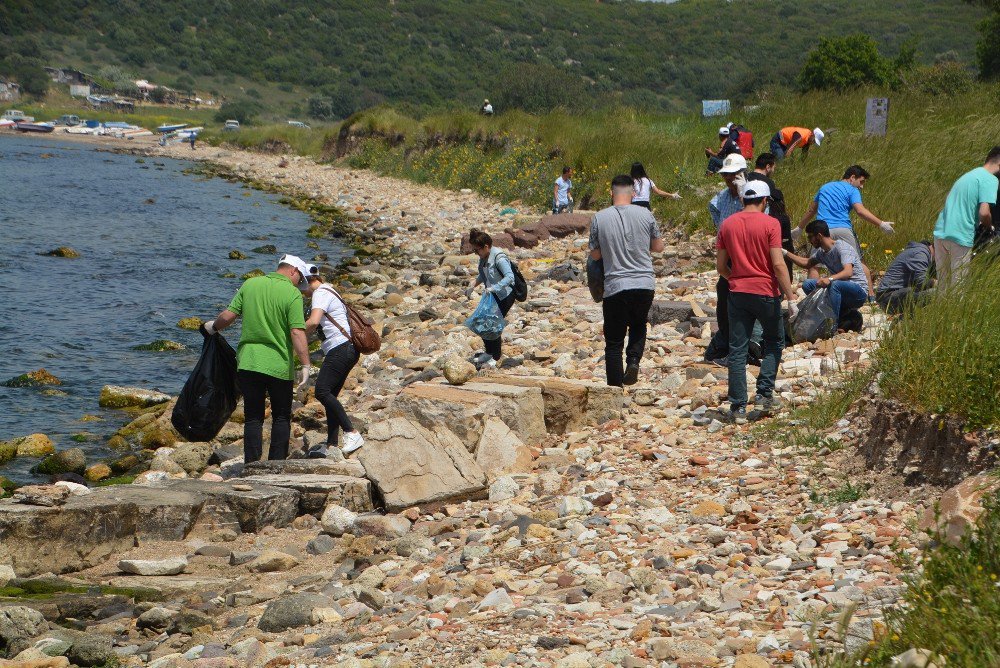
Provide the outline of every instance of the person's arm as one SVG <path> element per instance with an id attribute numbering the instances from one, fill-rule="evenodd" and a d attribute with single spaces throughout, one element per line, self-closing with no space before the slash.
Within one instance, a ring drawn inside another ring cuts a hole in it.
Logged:
<path id="1" fill-rule="evenodd" d="M 554 186 L 553 195 L 553 200 L 554 204 L 558 204 L 558 199 L 559 185 L 557 182 Z"/>
<path id="2" fill-rule="evenodd" d="M 679 199 L 680 197 L 679 193 L 672 193 L 664 191 L 660 189 L 654 185 L 651 185 L 651 191 L 660 196 L 675 199 Z"/>
<path id="3" fill-rule="evenodd" d="M 798 147 L 802 137 L 800 133 L 796 132 L 792 135 L 790 144 L 788 148 L 786 149 L 785 154 L 786 157 L 790 156 L 794 150 Z"/>
<path id="4" fill-rule="evenodd" d="M 322 322 L 325 312 L 324 308 L 313 308 L 306 322 L 306 329 L 305 329 L 307 336 L 312 334 L 319 327 Z"/>
<path id="5" fill-rule="evenodd" d="M 502 288 L 513 285 L 514 281 L 514 274 L 509 259 L 505 254 L 497 255 L 496 264 L 502 275 L 502 279 L 491 287 L 491 291 L 498 291 Z"/>
<path id="6" fill-rule="evenodd" d="M 311 367 L 311 362 L 309 356 L 306 330 L 301 328 L 293 328 L 290 332 L 293 348 L 303 368 L 307 368 Z"/>
<path id="7" fill-rule="evenodd" d="M 814 219 L 818 211 L 818 202 L 814 199 L 797 226 L 801 231 L 812 219 Z"/>
<path id="8" fill-rule="evenodd" d="M 222 311 L 216 318 L 217 319 L 205 323 L 205 327 L 209 334 L 222 331 L 234 323 L 239 314 L 232 312 L 227 308 Z"/>
<path id="9" fill-rule="evenodd" d="M 978 217 L 980 226 L 987 228 L 991 228 L 993 225 L 991 203 L 983 202 L 979 204 Z"/>
<path id="10" fill-rule="evenodd" d="M 658 253 L 663 251 L 665 246 L 662 238 L 653 238 L 650 243 L 650 251 Z"/>
<path id="11" fill-rule="evenodd" d="M 864 220 L 877 227 L 887 234 L 892 234 L 894 223 L 889 221 L 884 221 L 875 215 L 860 202 L 857 202 L 852 205 L 852 208 L 857 215 Z"/>
<path id="12" fill-rule="evenodd" d="M 774 272 L 785 299 L 790 302 L 795 301 L 796 297 L 795 293 L 792 287 L 790 278 L 787 267 L 784 261 L 784 256 L 780 247 L 770 247 L 769 254 Z"/>
<path id="13" fill-rule="evenodd" d="M 661 237 L 659 225 L 651 213 L 647 212 L 648 217 L 647 220 L 648 228 L 650 239 L 650 251 L 658 253 L 663 251 L 664 247 L 664 243 Z"/>
<path id="14" fill-rule="evenodd" d="M 729 265 L 729 255 L 725 248 L 718 248 L 716 263 L 717 272 L 718 272 L 720 276 L 728 280 L 731 275 L 731 268 Z"/>
<path id="15" fill-rule="evenodd" d="M 719 195 L 718 194 L 710 200 L 708 205 L 709 213 L 715 228 L 717 231 L 720 229 L 722 221 L 721 218 L 721 211 L 718 205 L 718 199 Z"/>
<path id="16" fill-rule="evenodd" d="M 810 269 L 816 265 L 817 261 L 813 258 L 809 258 L 797 255 L 783 249 L 779 249 L 779 253 L 782 255 L 798 267 L 806 269 Z"/>
<path id="17" fill-rule="evenodd" d="M 602 259 L 599 237 L 597 216 L 596 215 L 592 217 L 590 228 L 589 239 L 590 256 L 593 260 L 598 261 Z"/>

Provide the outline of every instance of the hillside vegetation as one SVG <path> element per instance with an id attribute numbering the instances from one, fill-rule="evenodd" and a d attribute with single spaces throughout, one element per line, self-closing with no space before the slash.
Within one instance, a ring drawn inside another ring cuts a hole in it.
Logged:
<path id="1" fill-rule="evenodd" d="M 947 52 L 971 64 L 976 40 L 975 26 L 987 8 L 958 0 L 898 0 L 874 3 L 866 0 L 769 0 L 765 2 L 686 0 L 673 4 L 654 3 L 503 0 L 418 0 L 368 1 L 264 0 L 242 4 L 227 0 L 102 0 L 78 4 L 48 0 L 12 0 L 0 4 L 0 45 L 16 52 L 35 39 L 47 64 L 78 66 L 89 72 L 115 60 L 138 73 L 155 72 L 203 90 L 221 89 L 239 80 L 250 95 L 254 82 L 294 87 L 304 105 L 312 97 L 314 113 L 341 117 L 387 100 L 425 110 L 454 101 L 474 107 L 488 96 L 500 107 L 546 108 L 559 104 L 578 109 L 609 102 L 674 111 L 691 111 L 701 98 L 743 97 L 765 84 L 794 83 L 806 54 L 821 37 L 863 32 L 875 38 L 883 52 L 892 57 L 906 44 L 915 44 L 923 61 Z"/>

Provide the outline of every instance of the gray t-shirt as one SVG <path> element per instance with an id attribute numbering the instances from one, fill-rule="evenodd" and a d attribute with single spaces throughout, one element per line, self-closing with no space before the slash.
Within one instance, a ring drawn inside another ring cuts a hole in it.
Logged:
<path id="1" fill-rule="evenodd" d="M 862 260 L 852 245 L 842 240 L 836 240 L 832 248 L 828 252 L 818 247 L 810 257 L 827 267 L 831 274 L 842 272 L 846 264 L 851 264 L 853 269 L 850 280 L 858 285 L 867 293 L 868 289 L 868 283 L 862 265 Z"/>
<path id="2" fill-rule="evenodd" d="M 651 212 L 645 208 L 629 204 L 609 207 L 596 213 L 591 222 L 589 248 L 600 249 L 604 265 L 605 283 L 604 297 L 608 297 L 625 290 L 638 289 L 655 290 L 655 279 L 650 248 L 651 240 L 661 237 L 659 227 Z"/>

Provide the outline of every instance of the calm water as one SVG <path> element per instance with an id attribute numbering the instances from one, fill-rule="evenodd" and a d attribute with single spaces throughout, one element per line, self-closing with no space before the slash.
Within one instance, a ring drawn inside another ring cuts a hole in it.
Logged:
<path id="1" fill-rule="evenodd" d="M 135 157 L 98 152 L 88 147 L 28 136 L 0 137 L 0 381 L 42 367 L 61 378 L 63 396 L 47 396 L 38 390 L 0 388 L 0 440 L 36 432 L 48 433 L 60 449 L 80 445 L 92 460 L 108 454 L 103 441 L 127 419 L 122 413 L 98 409 L 98 395 L 103 384 L 136 385 L 175 394 L 182 386 L 200 351 L 201 334 L 177 328 L 179 318 L 195 315 L 208 319 L 224 307 L 241 282 L 238 278 L 221 278 L 225 272 L 243 273 L 254 268 L 272 271 L 278 255 L 254 255 L 249 249 L 265 244 L 309 258 L 322 251 L 333 261 L 349 252 L 329 241 L 319 240 L 320 251 L 305 248 L 309 216 L 280 206 L 274 197 L 217 179 L 206 180 L 181 173 L 191 163 L 157 158 L 138 165 Z M 188 345 L 187 351 L 168 353 L 137 352 L 131 347 L 166 338 Z M 37 460 L 20 458 L 0 469 L 0 474 L 22 482 L 30 478 L 29 469 Z M 42 257 L 36 254 L 67 245 L 81 253 L 80 259 Z M 240 262 L 227 259 L 231 249 L 239 249 L 251 257 Z M 78 444 L 69 437 L 83 432 L 93 439 Z M 101 415 L 101 422 L 81 422 L 85 414 Z M 238 330 L 231 328 L 225 335 L 235 345 Z"/>

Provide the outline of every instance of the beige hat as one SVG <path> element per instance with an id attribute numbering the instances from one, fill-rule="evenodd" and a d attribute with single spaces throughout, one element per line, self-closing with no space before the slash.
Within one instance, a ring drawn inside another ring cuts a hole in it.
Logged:
<path id="1" fill-rule="evenodd" d="M 745 158 L 739 153 L 733 153 L 725 157 L 722 167 L 718 170 L 720 174 L 731 173 L 738 173 L 738 172 L 747 170 L 747 163 Z"/>

